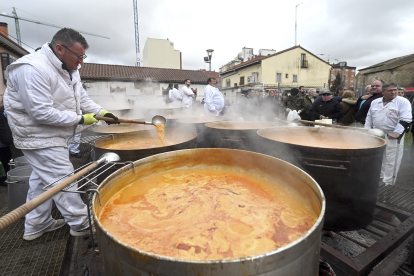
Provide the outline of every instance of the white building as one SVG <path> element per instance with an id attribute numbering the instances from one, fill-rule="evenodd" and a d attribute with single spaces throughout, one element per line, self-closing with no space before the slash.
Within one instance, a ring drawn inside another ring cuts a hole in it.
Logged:
<path id="1" fill-rule="evenodd" d="M 182 69 L 182 57 L 180 51 L 174 49 L 174 43 L 168 39 L 161 39 L 147 38 L 143 51 L 143 66 L 148 67 L 159 68 Z"/>

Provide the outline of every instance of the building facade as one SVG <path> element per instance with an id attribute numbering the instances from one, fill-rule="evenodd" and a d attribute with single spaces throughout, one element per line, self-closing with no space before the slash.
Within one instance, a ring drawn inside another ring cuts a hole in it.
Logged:
<path id="1" fill-rule="evenodd" d="M 340 74 L 341 78 L 341 82 L 342 84 L 348 86 L 346 87 L 350 89 L 353 90 L 356 88 L 356 78 L 355 80 L 356 74 L 356 67 L 347 66 L 343 67 L 343 68 L 338 65 L 340 64 L 332 64 L 332 67 L 329 81 L 330 87 L 334 82 L 338 73 Z"/>
<path id="2" fill-rule="evenodd" d="M 25 55 L 29 54 L 29 52 L 13 41 L 9 38 L 8 34 L 8 30 L 7 23 L 0 22 L 0 59 L 1 65 L 0 80 L 0 98 L 2 98 L 6 89 L 7 76 L 5 71 L 8 65 L 9 65 L 15 61 L 19 58 Z"/>
<path id="3" fill-rule="evenodd" d="M 367 86 L 371 84 L 375 80 L 380 79 L 387 83 L 392 82 L 396 83 L 400 86 L 406 88 L 410 88 L 414 87 L 414 54 L 404 56 L 391 59 L 368 67 L 359 70 L 357 75 L 356 82 L 358 88 Z"/>
<path id="4" fill-rule="evenodd" d="M 251 87 L 262 90 L 275 89 L 280 89 L 285 90 L 301 86 L 305 86 L 305 88 L 320 88 L 327 87 L 330 74 L 331 65 L 315 55 L 300 46 L 296 46 L 285 50 L 265 55 L 261 55 L 253 56 L 246 61 L 237 64 L 229 63 L 220 68 L 221 88 L 222 92 L 227 96 L 237 98 L 242 91 Z"/>
<path id="5" fill-rule="evenodd" d="M 143 51 L 143 66 L 148 67 L 155 68 L 178 69 L 182 69 L 182 58 L 180 50 L 174 50 L 174 43 L 168 39 L 161 39 L 147 38 Z"/>

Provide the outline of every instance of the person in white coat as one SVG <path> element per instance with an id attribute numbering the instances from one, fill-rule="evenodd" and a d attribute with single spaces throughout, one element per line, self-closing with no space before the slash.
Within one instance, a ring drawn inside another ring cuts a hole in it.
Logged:
<path id="1" fill-rule="evenodd" d="M 390 83 L 382 85 L 383 97 L 376 99 L 372 102 L 366 118 L 364 127 L 381 129 L 386 135 L 385 139 L 387 143 L 385 152 L 383 156 L 380 179 L 381 178 L 385 185 L 389 185 L 393 184 L 393 174 L 396 178 L 401 162 L 403 151 L 404 135 L 412 120 L 411 106 L 409 101 L 402 97 L 397 96 L 398 85 L 394 83 Z M 398 140 L 402 141 L 402 145 L 398 145 Z"/>
<path id="2" fill-rule="evenodd" d="M 215 87 L 216 85 L 216 79 L 214 78 L 208 78 L 207 83 L 208 81 L 208 84 L 205 89 L 204 92 L 204 111 L 206 116 L 219 116 L 220 114 L 223 110 L 225 105 L 224 98 L 221 92 Z"/>
<path id="3" fill-rule="evenodd" d="M 188 108 L 192 107 L 193 102 L 194 94 L 190 87 L 191 83 L 190 79 L 186 79 L 183 88 L 181 89 L 182 93 L 182 99 L 183 97 L 182 104 L 183 106 Z"/>
<path id="4" fill-rule="evenodd" d="M 183 99 L 178 90 L 178 84 L 174 84 L 172 89 L 169 92 L 169 97 L 172 102 L 169 104 L 172 106 L 181 106 L 182 102 Z"/>
<path id="5" fill-rule="evenodd" d="M 92 101 L 83 89 L 78 69 L 86 57 L 85 52 L 89 46 L 83 36 L 73 29 L 64 28 L 57 32 L 50 43 L 46 43 L 38 50 L 19 59 L 7 67 L 6 71 L 8 76 L 7 87 L 4 97 L 4 103 L 15 146 L 23 152 L 33 169 L 29 182 L 30 187 L 27 196 L 27 202 L 41 194 L 45 185 L 54 181 L 73 171 L 73 167 L 69 160 L 68 148 L 67 143 L 73 136 L 78 125 L 83 124 L 87 125 L 98 122 L 95 118 L 95 114 L 117 120 L 116 116 Z M 51 199 L 47 201 L 26 215 L 24 240 L 33 240 L 48 232 L 58 229 L 66 223 L 70 226 L 70 235 L 77 236 L 88 234 L 89 224 L 87 214 L 87 207 L 77 193 L 60 192 Z M 51 217 L 52 199 L 64 218 L 56 220 Z M 71 189 L 77 189 L 76 185 Z"/>

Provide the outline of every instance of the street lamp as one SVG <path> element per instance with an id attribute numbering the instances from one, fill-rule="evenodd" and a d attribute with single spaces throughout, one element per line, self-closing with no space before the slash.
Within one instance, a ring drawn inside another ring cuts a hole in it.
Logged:
<path id="1" fill-rule="evenodd" d="M 295 6 L 295 47 L 297 44 L 297 7 L 302 4 L 304 3 L 302 2 L 298 4 Z"/>
<path id="2" fill-rule="evenodd" d="M 211 79 L 211 63 L 212 55 L 214 51 L 213 49 L 208 49 L 207 51 L 206 49 L 208 56 L 206 57 L 204 57 L 204 61 L 207 63 L 209 63 L 209 67 L 210 77 Z"/>

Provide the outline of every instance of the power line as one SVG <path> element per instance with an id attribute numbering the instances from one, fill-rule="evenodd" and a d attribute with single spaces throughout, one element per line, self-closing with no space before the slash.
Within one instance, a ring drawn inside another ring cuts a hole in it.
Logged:
<path id="1" fill-rule="evenodd" d="M 12 35 L 9 34 L 1 30 L 0 31 L 1 32 L 7 36 L 9 36 L 15 39 L 16 41 L 17 39 L 17 38 L 12 36 Z M 23 42 L 21 43 L 23 44 L 34 50 L 36 49 Z"/>

